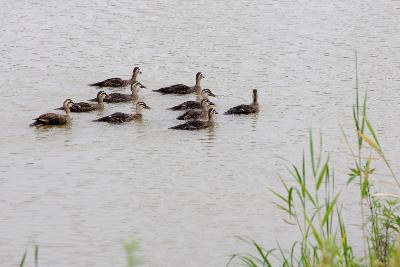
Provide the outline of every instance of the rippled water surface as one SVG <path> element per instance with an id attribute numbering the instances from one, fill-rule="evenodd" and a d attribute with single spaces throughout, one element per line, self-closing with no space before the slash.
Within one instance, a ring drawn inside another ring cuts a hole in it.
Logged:
<path id="1" fill-rule="evenodd" d="M 340 128 L 351 130 L 351 108 L 354 97 L 354 50 L 358 50 L 362 88 L 369 87 L 370 113 L 389 157 L 396 160 L 399 152 L 400 25 L 400 3 L 396 1 L 190 1 L 144 1 L 0 1 L 0 78 L 1 94 L 0 147 L 0 266 L 16 266 L 25 248 L 40 244 L 40 260 L 44 266 L 124 266 L 125 257 L 122 245 L 131 235 L 140 242 L 139 254 L 144 266 L 224 266 L 231 254 L 248 249 L 233 236 L 242 235 L 261 240 L 264 245 L 273 246 L 278 239 L 283 245 L 292 240 L 293 230 L 284 224 L 278 211 L 274 208 L 268 187 L 279 188 L 277 175 L 286 173 L 279 156 L 294 161 L 300 160 L 309 127 L 324 134 L 326 151 L 332 152 L 338 183 L 343 184 L 346 179 L 349 155 Z M 72 126 L 38 130 L 28 126 L 32 118 L 59 106 L 66 97 L 79 101 L 94 97 L 97 91 L 86 84 L 112 77 L 128 78 L 134 65 L 139 65 L 143 72 L 139 79 L 150 89 L 141 91 L 141 97 L 153 109 L 144 111 L 143 122 L 115 126 L 91 122 L 95 118 L 117 111 L 128 112 L 134 110 L 131 103 L 107 105 L 102 113 L 74 114 Z M 150 90 L 175 83 L 193 84 L 196 71 L 204 72 L 203 88 L 210 88 L 219 96 L 214 99 L 219 111 L 214 129 L 195 132 L 179 132 L 167 129 L 178 123 L 175 119 L 178 113 L 165 109 L 195 96 L 163 96 Z M 252 88 L 258 88 L 262 111 L 257 116 L 235 117 L 220 115 L 230 106 L 250 102 Z M 348 188 L 344 200 L 353 237 L 357 241 L 357 218 L 353 188 Z"/>

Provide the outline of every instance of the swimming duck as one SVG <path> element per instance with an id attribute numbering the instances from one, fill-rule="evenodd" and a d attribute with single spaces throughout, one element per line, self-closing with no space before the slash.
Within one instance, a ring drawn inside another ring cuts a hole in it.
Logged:
<path id="1" fill-rule="evenodd" d="M 29 125 L 31 126 L 35 126 L 56 125 L 64 125 L 70 122 L 72 118 L 70 111 L 71 106 L 73 105 L 73 101 L 70 99 L 66 99 L 63 103 L 63 107 L 66 113 L 66 115 L 59 114 L 53 113 L 46 113 L 41 115 L 33 120 L 36 121 Z"/>
<path id="2" fill-rule="evenodd" d="M 106 122 L 116 124 L 122 123 L 134 120 L 140 120 L 142 117 L 142 109 L 150 109 L 149 105 L 148 107 L 144 102 L 139 102 L 137 103 L 136 104 L 136 113 L 134 114 L 130 114 L 119 112 L 114 113 L 110 115 L 100 118 L 94 121 Z"/>
<path id="3" fill-rule="evenodd" d="M 89 84 L 89 86 L 104 87 L 124 87 L 128 85 L 132 84 L 137 81 L 137 76 L 142 73 L 139 67 L 134 67 L 133 72 L 131 79 L 127 80 L 123 80 L 120 78 L 113 78 L 107 79 L 103 81 L 91 84 Z"/>
<path id="4" fill-rule="evenodd" d="M 201 103 L 201 101 L 187 101 L 185 102 L 184 102 L 179 105 L 169 108 L 169 110 L 179 110 L 196 109 L 200 109 L 202 108 Z M 209 96 L 215 97 L 215 94 L 212 93 L 210 89 L 203 89 L 201 92 L 201 98 L 204 99 L 208 99 Z"/>
<path id="5" fill-rule="evenodd" d="M 215 107 L 215 106 L 212 102 L 207 99 L 203 99 L 201 102 L 201 105 L 202 109 L 200 110 L 196 109 L 192 109 L 187 111 L 181 115 L 176 118 L 179 120 L 189 120 L 200 119 L 207 120 L 208 112 L 209 109 Z"/>
<path id="6" fill-rule="evenodd" d="M 85 102 L 73 103 L 72 107 L 70 109 L 71 112 L 88 112 L 96 110 L 99 110 L 104 108 L 104 98 L 108 96 L 107 95 L 104 91 L 99 91 L 96 98 L 98 102 L 97 104 L 87 103 Z M 62 106 L 61 108 L 57 108 L 56 110 L 60 110 L 64 109 Z"/>
<path id="7" fill-rule="evenodd" d="M 200 72 L 199 71 L 196 75 L 196 83 L 195 85 L 191 87 L 183 84 L 178 84 L 167 87 L 164 87 L 157 90 L 153 90 L 153 91 L 158 92 L 165 94 L 188 94 L 193 93 L 200 94 L 201 92 L 201 88 L 200 83 L 201 79 L 205 78 L 205 76 Z"/>
<path id="8" fill-rule="evenodd" d="M 108 94 L 106 98 L 104 98 L 104 102 L 109 103 L 114 103 L 127 102 L 131 101 L 136 102 L 138 99 L 139 98 L 138 93 L 140 88 L 147 88 L 144 86 L 139 82 L 136 82 L 131 85 L 131 94 L 114 93 Z M 93 99 L 88 100 L 94 102 L 98 100 L 95 98 Z"/>
<path id="9" fill-rule="evenodd" d="M 170 129 L 187 130 L 196 130 L 208 128 L 213 126 L 214 124 L 214 114 L 216 114 L 216 110 L 214 108 L 210 108 L 208 111 L 208 117 L 206 121 L 199 120 L 195 120 L 189 121 L 183 124 L 178 125 L 170 128 Z"/>
<path id="10" fill-rule="evenodd" d="M 247 114 L 258 113 L 259 111 L 259 107 L 257 90 L 255 88 L 253 91 L 253 102 L 249 105 L 247 105 L 245 104 L 230 108 L 229 110 L 224 113 L 225 115 L 236 114 Z"/>

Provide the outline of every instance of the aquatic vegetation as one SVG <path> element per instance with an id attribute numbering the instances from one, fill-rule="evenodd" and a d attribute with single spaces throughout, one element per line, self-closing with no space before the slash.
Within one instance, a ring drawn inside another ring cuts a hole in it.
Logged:
<path id="1" fill-rule="evenodd" d="M 36 245 L 34 247 L 34 267 L 38 267 L 39 265 L 39 247 L 40 246 Z M 22 257 L 20 262 L 19 267 L 24 267 L 25 265 L 26 260 L 28 251 L 26 249 Z"/>
<path id="2" fill-rule="evenodd" d="M 136 256 L 135 255 L 136 250 L 137 252 L 138 245 L 137 241 L 135 239 L 131 238 L 126 241 L 124 245 L 124 246 L 127 258 L 127 267 L 134 267 L 139 265 L 139 262 Z"/>
<path id="3" fill-rule="evenodd" d="M 137 250 L 138 246 L 138 244 L 136 240 L 132 238 L 130 238 L 124 243 L 124 247 L 126 254 L 127 259 L 126 262 L 126 266 L 129 267 L 133 267 L 137 266 L 141 263 L 140 262 L 135 254 Z M 39 246 L 35 244 L 34 249 L 34 267 L 38 267 L 39 265 Z M 19 267 L 25 267 L 28 252 L 26 249 L 20 261 Z"/>
<path id="4" fill-rule="evenodd" d="M 322 154 L 322 137 L 319 138 L 319 149 L 315 151 L 316 143 L 311 130 L 309 134 L 309 146 L 308 153 L 303 153 L 303 158 L 299 165 L 292 164 L 288 169 L 289 178 L 280 177 L 283 188 L 283 193 L 271 189 L 277 200 L 274 205 L 285 214 L 285 222 L 297 228 L 300 238 L 294 241 L 288 249 L 284 249 L 278 244 L 276 248 L 266 249 L 253 240 L 241 238 L 256 250 L 256 254 L 237 254 L 233 255 L 227 265 L 231 264 L 235 260 L 239 260 L 246 266 L 341 266 L 400 266 L 400 244 L 396 238 L 400 231 L 400 195 L 386 193 L 374 192 L 374 187 L 371 179 L 375 173 L 374 165 L 378 164 L 372 154 L 382 161 L 390 173 L 394 188 L 400 189 L 399 181 L 383 151 L 373 126 L 367 116 L 367 95 L 366 91 L 361 103 L 356 54 L 356 96 L 353 108 L 356 148 L 354 153 L 348 137 L 343 132 L 354 162 L 354 167 L 349 170 L 347 186 L 356 183 L 359 187 L 359 201 L 363 248 L 363 256 L 355 256 L 353 252 L 353 246 L 361 243 L 351 244 L 348 239 L 345 219 L 342 215 L 342 206 L 340 199 L 342 189 L 335 182 L 335 173 L 329 155 Z"/>

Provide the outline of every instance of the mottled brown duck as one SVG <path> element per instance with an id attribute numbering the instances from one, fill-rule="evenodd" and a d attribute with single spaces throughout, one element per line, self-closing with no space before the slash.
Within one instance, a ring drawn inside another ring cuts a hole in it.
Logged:
<path id="1" fill-rule="evenodd" d="M 214 126 L 214 114 L 216 114 L 216 112 L 214 108 L 210 108 L 208 111 L 208 116 L 207 120 L 203 121 L 204 120 L 192 120 L 187 122 L 183 124 L 178 125 L 170 128 L 170 129 L 183 130 L 197 130 L 209 128 L 213 126 Z"/>
<path id="2" fill-rule="evenodd" d="M 104 98 L 104 102 L 109 103 L 131 102 L 130 101 L 134 102 L 138 101 L 139 97 L 138 93 L 141 87 L 142 88 L 147 88 L 144 86 L 139 82 L 135 82 L 135 83 L 131 85 L 131 94 L 115 93 L 111 93 L 107 95 L 108 96 Z M 96 98 L 88 100 L 94 102 L 98 100 Z"/>
<path id="3" fill-rule="evenodd" d="M 100 110 L 104 109 L 104 100 L 107 95 L 104 91 L 99 91 L 96 98 L 98 103 L 93 103 L 81 102 L 75 103 L 75 101 L 70 109 L 71 112 L 77 112 L 77 113 L 94 111 L 96 110 Z M 61 108 L 57 108 L 56 110 L 62 110 L 64 109 L 62 106 Z"/>
<path id="4" fill-rule="evenodd" d="M 144 102 L 139 102 L 137 103 L 136 104 L 136 111 L 134 114 L 130 114 L 119 112 L 114 113 L 110 115 L 100 118 L 93 121 L 100 122 L 105 122 L 114 124 L 118 124 L 123 123 L 134 120 L 140 120 L 142 117 L 142 109 L 150 109 L 149 105 L 148 107 Z"/>
<path id="5" fill-rule="evenodd" d="M 238 114 L 247 114 L 258 113 L 259 111 L 259 107 L 257 90 L 255 88 L 253 91 L 253 99 L 252 103 L 247 105 L 245 104 L 233 107 L 224 113 L 225 115 Z"/>
<path id="6" fill-rule="evenodd" d="M 207 99 L 203 99 L 201 102 L 201 106 L 202 108 L 201 110 L 197 109 L 192 109 L 187 111 L 181 115 L 177 117 L 177 120 L 195 120 L 199 119 L 206 120 L 208 115 L 208 111 L 210 108 L 214 108 L 215 106 L 212 102 Z"/>
<path id="7" fill-rule="evenodd" d="M 200 109 L 202 108 L 201 103 L 201 101 L 186 101 L 176 106 L 169 108 L 169 110 L 173 110 L 175 111 L 179 110 L 196 109 Z M 215 96 L 210 89 L 203 89 L 201 92 L 201 99 L 208 99 L 209 96 L 215 97 Z"/>
<path id="8" fill-rule="evenodd" d="M 189 86 L 182 84 L 177 84 L 170 86 L 161 88 L 157 90 L 153 90 L 153 91 L 162 93 L 163 94 L 189 94 L 193 93 L 200 94 L 201 92 L 201 87 L 200 83 L 201 79 L 205 78 L 205 76 L 200 72 L 199 71 L 196 75 L 196 84 L 193 86 Z"/>
<path id="9" fill-rule="evenodd" d="M 45 113 L 34 119 L 33 118 L 34 122 L 29 125 L 33 126 L 37 126 L 56 125 L 64 125 L 69 123 L 72 119 L 70 109 L 74 102 L 70 99 L 68 99 L 63 102 L 63 107 L 66 113 L 66 115 L 59 114 L 53 113 Z"/>
<path id="10" fill-rule="evenodd" d="M 127 80 L 124 80 L 120 78 L 113 78 L 107 79 L 103 81 L 91 84 L 90 85 L 90 86 L 101 87 L 124 87 L 132 84 L 136 82 L 137 80 L 137 76 L 142 73 L 139 67 L 134 67 L 131 79 Z"/>

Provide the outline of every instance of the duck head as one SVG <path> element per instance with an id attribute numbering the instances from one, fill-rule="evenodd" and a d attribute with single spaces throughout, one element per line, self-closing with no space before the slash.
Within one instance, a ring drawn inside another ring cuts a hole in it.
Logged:
<path id="1" fill-rule="evenodd" d="M 212 92 L 210 89 L 204 89 L 201 91 L 201 95 L 203 99 L 206 99 L 210 96 L 214 97 L 217 96 L 213 93 Z"/>
<path id="2" fill-rule="evenodd" d="M 99 91 L 97 95 L 97 99 L 99 102 L 103 100 L 107 97 L 107 94 L 103 91 Z"/>
<path id="3" fill-rule="evenodd" d="M 137 82 L 139 81 L 135 82 L 131 85 L 131 89 L 132 93 L 137 92 L 138 92 L 140 88 L 147 88 L 139 82 Z"/>

